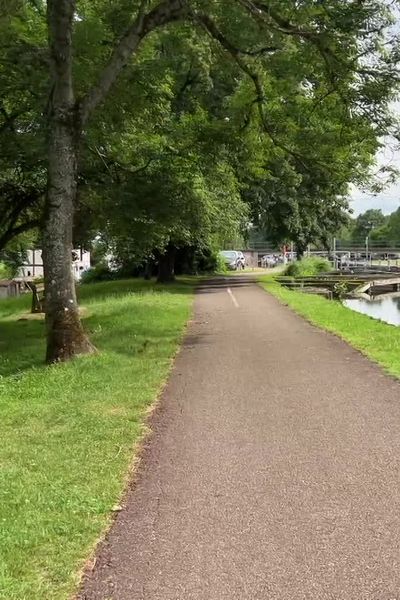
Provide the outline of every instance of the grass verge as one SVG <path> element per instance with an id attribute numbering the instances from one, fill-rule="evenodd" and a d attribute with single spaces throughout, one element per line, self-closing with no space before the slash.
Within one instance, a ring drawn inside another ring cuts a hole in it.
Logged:
<path id="1" fill-rule="evenodd" d="M 141 281 L 130 280 L 82 286 L 80 294 L 84 309 L 85 325 L 99 351 L 97 355 L 79 358 L 71 363 L 47 367 L 42 364 L 44 353 L 43 320 L 19 320 L 31 301 L 26 297 L 0 302 L 0 440 L 0 600 L 65 600 L 75 589 L 80 569 L 109 521 L 112 508 L 121 495 L 135 448 L 145 430 L 145 415 L 165 381 L 191 311 L 194 282 L 189 280 L 165 287 Z"/>
<path id="2" fill-rule="evenodd" d="M 388 372 L 396 377 L 400 377 L 400 328 L 379 321 L 346 308 L 340 302 L 328 300 L 322 297 L 302 293 L 285 288 L 278 283 L 270 275 L 259 279 L 262 286 L 288 306 L 314 324 L 341 337 L 374 361 L 378 363 Z"/>

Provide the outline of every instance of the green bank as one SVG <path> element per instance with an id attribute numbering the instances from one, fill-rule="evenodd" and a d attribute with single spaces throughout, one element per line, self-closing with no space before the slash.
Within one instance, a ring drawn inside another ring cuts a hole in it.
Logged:
<path id="1" fill-rule="evenodd" d="M 327 300 L 325 298 L 287 289 L 276 282 L 273 276 L 268 275 L 259 278 L 260 284 L 282 302 L 314 324 L 341 337 L 374 361 L 378 363 L 388 372 L 396 377 L 400 377 L 400 328 L 384 323 L 346 308 L 338 301 Z"/>
<path id="2" fill-rule="evenodd" d="M 27 314 L 29 297 L 0 302 L 0 521 L 0 599 L 5 600 L 59 600 L 68 598 L 76 585 L 81 567 L 109 522 L 113 506 L 118 502 L 138 444 L 145 430 L 145 417 L 165 381 L 191 311 L 194 281 L 188 280 L 164 287 L 147 282 L 131 280 L 82 286 L 80 292 L 85 326 L 98 350 L 96 355 L 83 357 L 67 364 L 44 366 L 44 325 L 42 320 L 31 320 Z"/>

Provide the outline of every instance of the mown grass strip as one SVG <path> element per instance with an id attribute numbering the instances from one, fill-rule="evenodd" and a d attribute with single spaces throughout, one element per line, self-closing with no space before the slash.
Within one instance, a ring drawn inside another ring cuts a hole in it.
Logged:
<path id="1" fill-rule="evenodd" d="M 321 297 L 287 289 L 274 280 L 272 276 L 260 277 L 261 285 L 285 304 L 314 324 L 341 337 L 374 361 L 380 364 L 388 373 L 400 378 L 400 328 L 376 320 L 346 308 L 338 301 L 327 300 Z"/>
<path id="2" fill-rule="evenodd" d="M 194 281 L 187 281 L 164 287 L 147 282 L 130 280 L 82 286 L 80 294 L 84 309 L 85 325 L 99 351 L 97 355 L 80 358 L 68 364 L 47 367 L 43 365 L 44 347 L 44 325 L 42 320 L 19 320 L 29 306 L 29 297 L 0 303 L 0 599 L 5 600 L 65 600 L 75 588 L 79 571 L 109 521 L 112 508 L 119 499 L 137 445 L 145 429 L 145 416 L 165 381 L 191 311 Z"/>

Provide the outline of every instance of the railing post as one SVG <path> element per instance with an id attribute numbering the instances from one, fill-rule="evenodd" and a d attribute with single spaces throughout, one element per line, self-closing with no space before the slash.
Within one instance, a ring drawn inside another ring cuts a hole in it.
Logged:
<path id="1" fill-rule="evenodd" d="M 336 253 L 336 237 L 334 237 L 333 240 L 333 251 L 334 265 L 334 269 L 337 270 L 338 268 L 338 263 Z"/>

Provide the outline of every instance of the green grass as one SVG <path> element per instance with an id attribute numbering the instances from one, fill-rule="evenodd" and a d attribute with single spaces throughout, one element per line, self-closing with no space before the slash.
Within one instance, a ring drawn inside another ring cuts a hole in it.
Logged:
<path id="1" fill-rule="evenodd" d="M 187 280 L 164 288 L 148 282 L 130 280 L 81 286 L 80 294 L 85 310 L 85 326 L 99 351 L 97 355 L 82 357 L 68 364 L 47 367 L 43 365 L 44 347 L 44 323 L 37 320 L 18 320 L 29 305 L 30 297 L 0 301 L 0 596 L 1 600 L 66 600 L 75 588 L 80 570 L 110 520 L 111 510 L 121 495 L 137 444 L 145 430 L 145 416 L 165 381 L 191 311 L 194 281 Z"/>
<path id="2" fill-rule="evenodd" d="M 339 301 L 332 301 L 325 298 L 287 289 L 280 285 L 270 276 L 260 278 L 261 285 L 285 304 L 314 324 L 341 337 L 374 361 L 380 364 L 388 373 L 400 378 L 400 328 L 379 321 L 346 308 Z"/>

